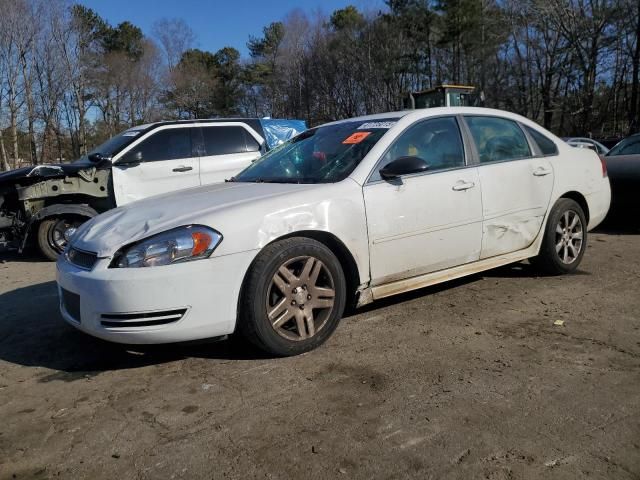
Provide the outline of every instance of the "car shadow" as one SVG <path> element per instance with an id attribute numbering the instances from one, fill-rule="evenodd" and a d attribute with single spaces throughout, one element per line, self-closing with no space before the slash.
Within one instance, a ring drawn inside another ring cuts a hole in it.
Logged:
<path id="1" fill-rule="evenodd" d="M 59 313 L 57 291 L 55 281 L 49 281 L 0 294 L 0 360 L 18 365 L 43 367 L 57 371 L 39 379 L 43 382 L 57 380 L 71 381 L 85 377 L 90 377 L 109 370 L 132 369 L 190 358 L 229 360 L 264 360 L 272 357 L 240 339 L 233 337 L 220 341 L 207 340 L 203 341 L 161 345 L 125 345 L 108 342 L 83 333 L 66 324 Z M 539 273 L 528 263 L 517 263 L 382 299 L 358 309 L 345 312 L 345 319 L 363 313 L 371 312 L 436 293 L 471 284 L 486 278 L 501 278 L 540 277 Z M 578 270 L 577 274 L 589 274 Z"/>
<path id="2" fill-rule="evenodd" d="M 609 235 L 640 235 L 640 222 L 636 217 L 636 212 L 622 212 L 610 212 L 601 224 L 596 227 L 592 232 Z"/>
<path id="3" fill-rule="evenodd" d="M 136 368 L 194 357 L 213 359 L 238 360 L 257 360 L 269 357 L 248 344 L 234 338 L 222 341 L 204 341 L 176 344 L 140 346 L 116 344 L 98 339 L 83 333 L 66 324 L 59 313 L 56 283 L 52 281 L 10 291 L 0 295 L 0 359 L 17 365 L 43 367 L 59 371 L 46 377 L 42 381 L 58 379 L 67 380 L 94 375 L 103 371 Z"/>
<path id="4" fill-rule="evenodd" d="M 607 223 L 597 227 L 590 233 L 596 233 L 610 235 L 640 235 L 640 226 L 638 227 L 617 224 L 615 223 Z"/>
<path id="5" fill-rule="evenodd" d="M 28 250 L 19 254 L 17 250 L 4 250 L 0 249 L 0 263 L 11 262 L 18 262 L 41 263 L 49 263 L 50 261 L 41 255 L 34 251 Z"/>

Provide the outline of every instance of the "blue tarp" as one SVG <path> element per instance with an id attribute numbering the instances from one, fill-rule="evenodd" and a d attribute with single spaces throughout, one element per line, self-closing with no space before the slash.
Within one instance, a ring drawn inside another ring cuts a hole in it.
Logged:
<path id="1" fill-rule="evenodd" d="M 305 121 L 301 120 L 266 119 L 259 119 L 265 134 L 265 139 L 267 144 L 270 149 L 275 147 L 287 141 L 306 130 L 307 128 Z"/>

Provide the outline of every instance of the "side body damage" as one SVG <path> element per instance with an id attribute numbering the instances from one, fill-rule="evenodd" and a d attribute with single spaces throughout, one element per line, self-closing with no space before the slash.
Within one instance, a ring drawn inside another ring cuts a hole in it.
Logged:
<path id="1" fill-rule="evenodd" d="M 81 223 L 94 216 L 115 206 L 112 193 L 110 164 L 103 166 L 87 163 L 44 165 L 23 168 L 0 174 L 0 249 L 16 249 L 22 251 L 44 220 L 63 220 L 67 226 Z"/>

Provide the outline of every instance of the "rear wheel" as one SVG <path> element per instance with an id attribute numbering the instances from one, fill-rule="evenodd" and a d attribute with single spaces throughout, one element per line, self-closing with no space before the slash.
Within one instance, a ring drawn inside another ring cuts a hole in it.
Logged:
<path id="1" fill-rule="evenodd" d="M 78 217 L 54 217 L 48 218 L 41 221 L 38 227 L 37 238 L 38 247 L 43 256 L 52 261 L 56 261 L 59 254 L 63 252 L 66 247 L 68 242 L 67 238 L 86 220 Z"/>
<path id="2" fill-rule="evenodd" d="M 547 224 L 539 255 L 529 260 L 533 265 L 545 273 L 556 275 L 575 271 L 582 259 L 587 243 L 587 224 L 584 212 L 578 203 L 571 199 L 561 198 L 552 209 Z"/>
<path id="3" fill-rule="evenodd" d="M 283 356 L 295 355 L 314 349 L 326 341 L 336 328 L 344 310 L 346 297 L 346 282 L 342 268 L 336 257 L 325 245 L 312 239 L 300 237 L 276 242 L 263 250 L 250 269 L 243 290 L 240 308 L 239 329 L 243 336 L 260 348 L 274 355 Z"/>

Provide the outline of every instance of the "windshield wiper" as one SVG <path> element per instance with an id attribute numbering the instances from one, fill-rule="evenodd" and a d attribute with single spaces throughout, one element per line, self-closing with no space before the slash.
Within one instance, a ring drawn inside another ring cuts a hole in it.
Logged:
<path id="1" fill-rule="evenodd" d="M 312 178 L 308 177 L 298 178 L 282 177 L 266 178 L 262 177 L 258 177 L 250 180 L 246 180 L 240 179 L 239 182 L 256 183 L 271 183 L 294 184 L 312 184 L 319 183 L 319 179 Z M 239 181 L 235 177 L 227 181 Z"/>

